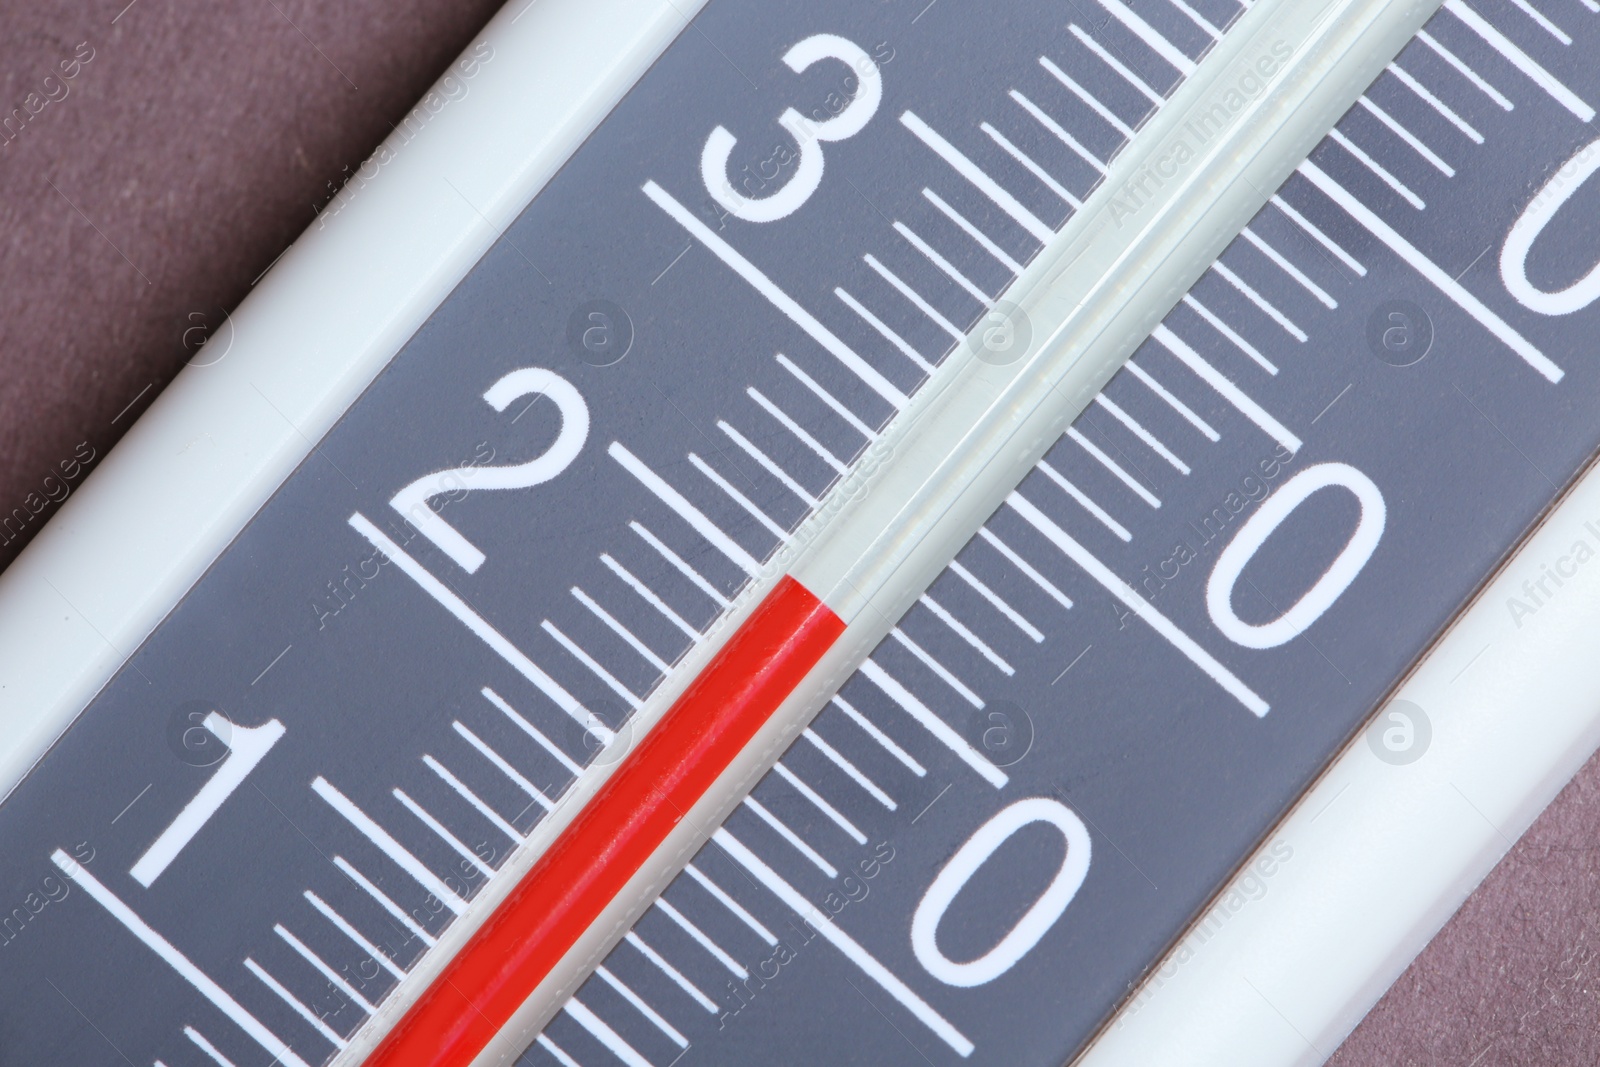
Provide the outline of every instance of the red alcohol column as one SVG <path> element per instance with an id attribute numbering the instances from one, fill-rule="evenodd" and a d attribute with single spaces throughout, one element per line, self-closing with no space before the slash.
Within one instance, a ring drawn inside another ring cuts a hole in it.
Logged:
<path id="1" fill-rule="evenodd" d="M 794 578 L 785 577 L 623 763 L 385 1039 L 368 1062 L 369 1067 L 466 1067 L 477 1057 L 769 719 L 841 635 L 845 622 Z"/>

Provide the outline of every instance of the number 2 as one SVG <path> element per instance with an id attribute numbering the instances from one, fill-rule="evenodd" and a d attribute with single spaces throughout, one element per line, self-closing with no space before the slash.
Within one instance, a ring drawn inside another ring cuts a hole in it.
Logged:
<path id="1" fill-rule="evenodd" d="M 564 379 L 544 368 L 521 368 L 502 377 L 485 392 L 484 399 L 496 412 L 503 412 L 515 399 L 540 394 L 555 402 L 561 414 L 561 426 L 555 440 L 544 453 L 524 463 L 505 467 L 461 467 L 438 471 L 419 478 L 396 493 L 389 503 L 413 526 L 468 573 L 475 573 L 486 559 L 485 554 L 434 511 L 428 502 L 436 497 L 465 490 L 528 488 L 551 480 L 567 468 L 580 453 L 588 434 L 591 416 L 579 391 Z"/>

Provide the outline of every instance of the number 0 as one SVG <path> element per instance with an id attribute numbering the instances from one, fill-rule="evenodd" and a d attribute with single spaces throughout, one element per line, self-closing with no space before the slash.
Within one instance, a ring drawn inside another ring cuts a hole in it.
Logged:
<path id="1" fill-rule="evenodd" d="M 1091 846 L 1089 833 L 1075 813 L 1051 798 L 1028 798 L 1005 807 L 982 826 L 956 852 L 932 882 L 913 914 L 910 937 L 916 958 L 932 976 L 949 985 L 967 988 L 989 983 L 1007 972 L 1042 939 L 1065 911 L 1086 877 L 1090 862 Z M 1048 823 L 1061 833 L 1067 845 L 1062 864 L 1048 886 L 1016 924 L 988 952 L 969 962 L 956 962 L 944 954 L 937 944 L 938 928 L 953 900 L 1001 845 L 1022 828 L 1036 823 Z"/>
<path id="2" fill-rule="evenodd" d="M 1220 555 L 1207 584 L 1206 605 L 1213 622 L 1226 637 L 1247 648 L 1264 649 L 1281 646 L 1301 634 L 1326 612 L 1358 575 L 1378 545 L 1385 527 L 1386 511 L 1383 495 L 1372 480 L 1355 468 L 1343 463 L 1322 463 L 1298 473 L 1260 506 Z M 1301 598 L 1277 618 L 1264 624 L 1247 624 L 1233 611 L 1232 596 L 1243 571 L 1273 532 L 1316 491 L 1338 485 L 1353 494 L 1361 507 L 1356 530 L 1330 566 Z"/>
<path id="3" fill-rule="evenodd" d="M 1535 286 L 1527 277 L 1527 259 L 1535 243 L 1558 212 L 1600 168 L 1600 140 L 1581 150 L 1556 172 L 1530 203 L 1510 231 L 1501 254 L 1502 279 L 1509 292 L 1526 307 L 1541 314 L 1555 316 L 1575 313 L 1600 300 L 1600 264 L 1568 288 L 1555 292 L 1548 292 Z"/>

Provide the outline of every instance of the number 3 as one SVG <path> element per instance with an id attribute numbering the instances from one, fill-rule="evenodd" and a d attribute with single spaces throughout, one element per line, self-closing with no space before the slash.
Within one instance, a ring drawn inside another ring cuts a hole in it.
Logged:
<path id="1" fill-rule="evenodd" d="M 747 198 L 734 189 L 727 176 L 728 163 L 738 139 L 720 124 L 711 133 L 702 152 L 702 177 L 708 191 L 718 203 L 736 217 L 751 222 L 778 221 L 799 209 L 820 186 L 825 166 L 821 142 L 844 140 L 860 132 L 875 114 L 882 100 L 881 74 L 872 58 L 861 48 L 845 38 L 830 34 L 817 34 L 798 42 L 782 58 L 797 75 L 823 59 L 835 59 L 848 65 L 857 75 L 859 88 L 849 105 L 835 117 L 818 123 L 808 120 L 792 107 L 785 110 L 778 120 L 799 145 L 799 164 L 789 181 L 774 194 L 760 199 Z"/>
<path id="2" fill-rule="evenodd" d="M 555 402 L 561 414 L 561 427 L 555 440 L 542 455 L 519 465 L 503 467 L 463 467 L 434 472 L 414 481 L 395 494 L 390 505 L 467 572 L 472 574 L 485 562 L 486 555 L 435 512 L 427 501 L 442 495 L 466 490 L 526 488 L 552 480 L 569 466 L 580 452 L 589 432 L 590 418 L 585 401 L 575 387 L 549 370 L 525 367 L 503 376 L 483 396 L 496 412 L 503 412 L 515 399 L 540 394 Z"/>

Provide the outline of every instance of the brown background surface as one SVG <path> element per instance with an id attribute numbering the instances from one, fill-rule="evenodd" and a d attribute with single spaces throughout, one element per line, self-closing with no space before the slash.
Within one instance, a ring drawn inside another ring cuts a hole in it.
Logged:
<path id="1" fill-rule="evenodd" d="M 62 99 L 46 105 L 0 153 L 0 516 L 43 503 L 45 479 L 85 441 L 102 455 L 185 361 L 193 345 L 313 219 L 347 172 L 358 166 L 496 9 L 497 0 L 264 0 L 31 2 L 0 0 L 0 116 L 19 108 L 83 41 L 95 50 Z M 1589 763 L 1331 1059 L 1339 1067 L 1582 1065 L 1600 1063 L 1600 852 L 1600 764 Z M 49 515 L 46 508 L 0 551 L 3 567 Z"/>

